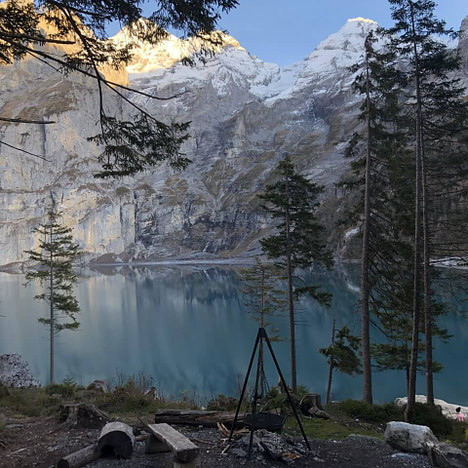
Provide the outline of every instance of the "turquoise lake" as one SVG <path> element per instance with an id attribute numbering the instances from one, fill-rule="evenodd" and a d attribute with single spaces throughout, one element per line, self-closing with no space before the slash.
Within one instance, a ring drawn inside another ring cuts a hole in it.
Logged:
<path id="1" fill-rule="evenodd" d="M 127 376 L 142 373 L 152 378 L 160 393 L 173 396 L 184 394 L 198 397 L 202 402 L 218 394 L 237 396 L 246 373 L 258 327 L 245 308 L 238 268 L 205 265 L 187 266 L 106 267 L 88 271 L 80 278 L 77 294 L 81 309 L 79 320 L 81 325 L 78 331 L 61 331 L 56 338 L 56 382 L 69 377 L 85 385 L 98 378 L 116 383 L 121 375 Z M 332 308 L 328 309 L 320 306 L 309 299 L 302 299 L 298 305 L 297 348 L 298 383 L 325 396 L 328 366 L 318 349 L 329 345 L 333 318 L 337 320 L 337 328 L 347 324 L 355 334 L 359 334 L 360 324 L 357 306 L 359 281 L 354 267 L 341 267 L 332 272 L 310 272 L 311 278 L 333 294 Z M 33 299 L 40 289 L 35 285 L 24 286 L 24 276 L 0 273 L 0 354 L 18 353 L 27 360 L 34 375 L 46 385 L 48 376 L 48 329 L 36 320 L 47 311 L 47 305 Z M 468 369 L 465 346 L 468 341 L 468 322 L 458 301 L 448 295 L 450 310 L 441 323 L 453 336 L 447 345 L 435 341 L 435 358 L 444 365 L 444 370 L 435 376 L 435 397 L 468 406 Z M 405 375 L 401 372 L 374 372 L 374 395 L 376 402 L 385 402 L 405 394 Z M 351 377 L 335 372 L 331 398 L 338 400 L 349 398 L 361 399 L 361 376 Z M 285 377 L 289 377 L 289 342 L 273 343 L 274 349 Z M 272 361 L 266 356 L 267 377 L 271 387 L 279 379 Z M 285 337 L 288 333 L 286 316 L 275 320 Z M 424 375 L 419 375 L 418 393 L 424 393 Z"/>

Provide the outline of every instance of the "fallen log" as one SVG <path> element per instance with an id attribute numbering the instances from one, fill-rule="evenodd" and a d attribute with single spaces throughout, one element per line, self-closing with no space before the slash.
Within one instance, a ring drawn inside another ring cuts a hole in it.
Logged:
<path id="1" fill-rule="evenodd" d="M 156 412 L 155 417 L 155 423 L 159 423 L 178 424 L 211 427 L 217 427 L 218 422 L 228 427 L 231 427 L 234 421 L 235 416 L 235 412 L 204 411 L 200 410 L 188 410 L 168 409 Z M 236 428 L 241 428 L 245 426 L 244 422 L 244 415 L 239 414 L 236 423 Z"/>
<path id="2" fill-rule="evenodd" d="M 131 457 L 135 443 L 135 437 L 132 428 L 126 424 L 121 422 L 112 422 L 105 425 L 101 431 L 98 441 L 98 448 L 103 455 L 114 455 L 117 457 L 125 458 L 127 459 Z"/>
<path id="3" fill-rule="evenodd" d="M 57 463 L 57 468 L 78 468 L 83 466 L 96 460 L 101 457 L 101 452 L 98 448 L 97 443 L 95 443 L 66 456 Z"/>

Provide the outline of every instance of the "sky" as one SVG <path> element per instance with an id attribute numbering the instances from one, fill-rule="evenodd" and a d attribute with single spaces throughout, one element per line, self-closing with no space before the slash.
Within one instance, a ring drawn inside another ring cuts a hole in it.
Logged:
<path id="1" fill-rule="evenodd" d="M 239 0 L 239 6 L 221 18 L 219 27 L 228 31 L 245 48 L 252 54 L 267 62 L 271 62 L 284 66 L 301 60 L 308 56 L 320 42 L 339 30 L 349 18 L 362 17 L 375 20 L 382 26 L 387 27 L 393 25 L 388 0 Z M 436 12 L 437 17 L 445 20 L 448 26 L 458 30 L 463 18 L 468 15 L 468 0 L 438 0 Z"/>

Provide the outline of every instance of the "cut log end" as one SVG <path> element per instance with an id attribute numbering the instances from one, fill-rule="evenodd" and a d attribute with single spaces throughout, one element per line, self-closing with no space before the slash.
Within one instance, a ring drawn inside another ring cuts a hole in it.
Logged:
<path id="1" fill-rule="evenodd" d="M 131 427 L 121 422 L 114 422 L 106 424 L 102 430 L 98 442 L 98 448 L 101 452 L 103 456 L 108 456 L 113 455 L 120 458 L 125 458 L 127 459 L 131 457 L 135 443 L 135 439 Z"/>

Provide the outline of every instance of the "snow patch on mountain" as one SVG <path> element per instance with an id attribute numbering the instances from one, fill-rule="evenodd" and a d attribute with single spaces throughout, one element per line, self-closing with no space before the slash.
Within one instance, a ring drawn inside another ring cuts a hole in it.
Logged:
<path id="1" fill-rule="evenodd" d="M 227 47 L 232 47 L 243 50 L 238 41 L 222 31 L 215 31 L 205 38 L 201 37 L 192 37 L 185 39 L 181 39 L 171 34 L 167 33 L 167 37 L 157 44 L 136 40 L 132 28 L 126 27 L 110 39 L 121 46 L 128 44 L 129 42 L 136 43 L 132 51 L 133 55 L 133 59 L 127 67 L 127 73 L 146 73 L 155 70 L 169 68 L 186 58 L 191 58 L 201 53 L 202 49 L 215 54 L 221 52 Z M 141 22 L 140 25 L 135 27 L 141 27 Z"/>
<path id="2" fill-rule="evenodd" d="M 174 94 L 186 92 L 190 87 L 206 86 L 209 82 L 220 96 L 226 95 L 234 84 L 249 91 L 252 96 L 263 101 L 269 108 L 279 100 L 285 100 L 312 84 L 317 84 L 317 94 L 331 91 L 322 85 L 328 78 L 343 74 L 347 79 L 339 87 L 350 86 L 348 68 L 362 58 L 364 41 L 370 31 L 377 28 L 377 22 L 362 18 L 355 18 L 349 20 L 340 30 L 321 43 L 305 60 L 286 67 L 281 67 L 275 64 L 265 62 L 251 55 L 229 36 L 225 35 L 225 45 L 216 53 L 203 59 L 195 58 L 196 65 L 192 67 L 183 65 L 181 61 L 184 56 L 190 55 L 190 51 L 199 48 L 200 44 L 181 40 L 171 35 L 158 47 L 141 44 L 135 52 L 135 63 L 127 68 L 131 80 L 135 86 L 148 92 L 157 92 L 157 89 L 170 88 Z"/>
<path id="3" fill-rule="evenodd" d="M 371 20 L 362 18 L 349 19 L 346 24 L 336 33 L 329 36 L 326 40 L 321 42 L 317 47 L 305 60 L 305 64 L 304 69 L 299 78 L 297 85 L 299 86 L 309 84 L 311 79 L 318 81 L 336 75 L 362 60 L 365 40 L 370 31 L 374 30 L 378 27 L 377 23 Z"/>

